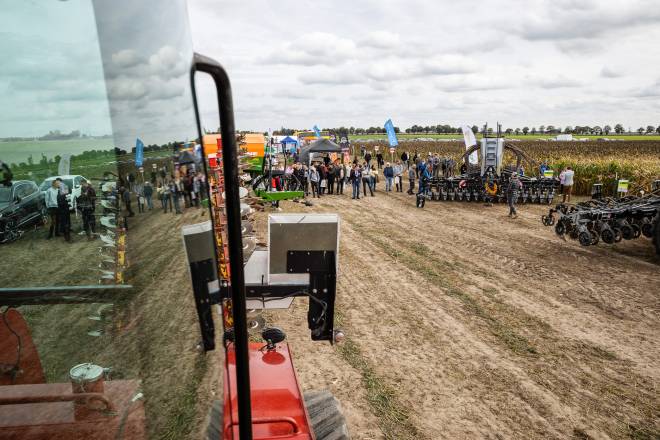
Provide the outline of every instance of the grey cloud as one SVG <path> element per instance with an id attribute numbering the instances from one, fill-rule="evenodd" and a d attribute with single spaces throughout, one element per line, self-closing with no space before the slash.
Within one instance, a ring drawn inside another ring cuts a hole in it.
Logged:
<path id="1" fill-rule="evenodd" d="M 519 28 L 519 35 L 528 40 L 547 40 L 556 41 L 576 39 L 592 39 L 608 32 L 616 32 L 644 25 L 660 23 L 660 13 L 653 1 L 629 1 L 624 4 L 615 4 L 616 8 L 608 8 L 602 3 L 587 3 L 584 8 L 563 9 L 552 1 L 544 13 L 525 18 Z M 578 1 L 568 2 L 575 5 Z"/>
<path id="2" fill-rule="evenodd" d="M 383 88 L 387 85 L 380 86 L 376 83 L 386 83 L 403 80 L 436 76 L 460 75 L 477 71 L 479 67 L 474 61 L 469 58 L 459 55 L 445 55 L 431 58 L 423 57 L 415 59 L 406 59 L 395 57 L 384 58 L 364 64 L 356 64 L 327 67 L 321 71 L 317 70 L 309 71 L 300 76 L 300 80 L 305 84 L 347 84 L 368 83 L 373 88 Z"/>
<path id="3" fill-rule="evenodd" d="M 305 72 L 299 76 L 299 80 L 304 84 L 310 85 L 313 84 L 334 84 L 341 85 L 356 84 L 364 82 L 364 79 L 361 75 L 354 71 L 345 69 L 325 69 L 321 70 L 314 70 Z"/>
<path id="4" fill-rule="evenodd" d="M 116 100 L 137 100 L 146 96 L 149 91 L 144 83 L 133 78 L 121 77 L 109 82 L 108 91 L 111 97 Z"/>
<path id="5" fill-rule="evenodd" d="M 269 19 L 269 26 L 256 26 L 244 19 L 256 10 L 249 2 L 232 3 L 230 8 L 213 7 L 210 0 L 190 0 L 197 49 L 219 58 L 234 75 L 237 109 L 246 106 L 277 108 L 276 112 L 241 113 L 238 126 L 260 129 L 272 126 L 310 126 L 314 123 L 368 125 L 392 115 L 398 125 L 432 122 L 494 119 L 502 115 L 510 125 L 548 124 L 567 125 L 615 120 L 624 124 L 636 125 L 636 119 L 653 112 L 656 99 L 629 99 L 633 92 L 645 96 L 657 93 L 653 86 L 659 63 L 652 55 L 660 33 L 660 26 L 651 26 L 658 7 L 650 0 L 502 0 L 450 2 L 446 0 L 409 3 L 399 0 L 385 4 L 372 0 L 357 2 L 345 0 L 317 3 L 314 8 L 299 8 L 294 0 L 282 0 L 276 4 L 260 4 Z M 318 30 L 354 42 L 356 51 L 332 58 L 324 43 L 316 43 L 317 51 L 313 54 L 308 46 L 293 43 L 311 30 Z M 561 108 L 559 104 L 573 98 L 586 101 L 603 90 L 610 96 L 627 95 L 629 109 L 615 104 L 604 106 L 576 103 L 572 108 Z M 475 61 L 457 68 L 446 61 L 430 61 L 443 54 L 460 54 Z M 614 71 L 625 68 L 625 81 L 614 81 L 601 74 L 603 65 Z M 296 9 L 296 23 L 314 23 L 313 27 L 304 25 L 291 30 L 291 12 Z M 323 99 L 328 94 L 340 97 L 335 106 Z M 258 53 L 272 58 L 266 69 Z M 228 24 L 223 28 L 213 25 L 219 18 Z M 265 91 L 256 98 L 246 92 L 255 90 Z M 343 97 L 350 99 L 351 105 L 347 112 Z M 636 90 L 626 89 L 630 84 L 641 84 Z"/>
<path id="6" fill-rule="evenodd" d="M 401 40 L 400 35 L 392 32 L 386 31 L 375 31 L 369 33 L 359 41 L 361 47 L 369 47 L 379 49 L 393 49 L 401 44 Z"/>
<path id="7" fill-rule="evenodd" d="M 420 72 L 423 76 L 425 74 L 434 75 L 447 75 L 471 73 L 477 71 L 479 67 L 477 63 L 470 59 L 460 55 L 445 55 L 439 57 L 428 59 L 423 59 L 420 63 Z"/>
<path id="8" fill-rule="evenodd" d="M 623 76 L 623 74 L 619 71 L 607 66 L 604 66 L 601 70 L 600 75 L 605 78 L 618 78 Z"/>
<path id="9" fill-rule="evenodd" d="M 561 75 L 557 75 L 550 77 L 545 77 L 531 78 L 528 82 L 529 84 L 537 86 L 544 89 L 549 89 L 568 88 L 579 87 L 583 85 L 582 81 Z"/>
<path id="10" fill-rule="evenodd" d="M 355 42 L 350 39 L 337 36 L 333 34 L 322 32 L 313 32 L 302 35 L 293 41 L 285 44 L 275 51 L 271 52 L 263 58 L 263 61 L 268 64 L 302 65 L 307 66 L 332 64 L 338 62 L 342 62 L 348 59 L 354 59 L 357 54 L 357 48 Z"/>
<path id="11" fill-rule="evenodd" d="M 112 60 L 115 64 L 121 68 L 126 68 L 133 67 L 137 65 L 142 64 L 144 61 L 134 49 L 125 49 L 111 55 Z"/>
<path id="12" fill-rule="evenodd" d="M 603 51 L 603 45 L 600 40 L 583 38 L 575 38 L 577 39 L 562 40 L 556 42 L 557 47 L 563 52 L 571 55 L 582 56 L 596 54 Z"/>
<path id="13" fill-rule="evenodd" d="M 150 98 L 156 100 L 168 99 L 176 97 L 183 96 L 186 90 L 185 86 L 178 81 L 152 81 L 148 86 Z"/>
<path id="14" fill-rule="evenodd" d="M 395 59 L 385 59 L 377 61 L 367 65 L 364 73 L 367 78 L 377 81 L 390 81 L 410 78 L 417 75 L 417 72 L 413 64 L 400 59 L 393 58 Z"/>
<path id="15" fill-rule="evenodd" d="M 278 99 L 286 99 L 303 100 L 307 100 L 315 98 L 314 94 L 306 93 L 293 89 L 289 90 L 285 89 L 280 89 L 271 93 L 271 97 Z"/>
<path id="16" fill-rule="evenodd" d="M 640 98 L 656 98 L 660 97 L 660 78 L 653 83 L 649 85 L 632 91 L 632 96 Z"/>
<path id="17" fill-rule="evenodd" d="M 167 80 L 180 77 L 187 74 L 189 61 L 185 56 L 174 47 L 169 45 L 160 46 L 155 52 L 142 52 L 132 49 L 123 49 L 113 53 L 110 57 L 111 62 L 106 62 L 104 67 L 106 74 L 109 78 L 115 78 L 121 75 L 137 78 L 143 77 L 154 76 Z"/>
<path id="18" fill-rule="evenodd" d="M 442 79 L 436 80 L 436 89 L 449 93 L 460 93 L 478 91 L 490 91 L 506 89 L 512 87 L 512 85 L 500 79 L 493 79 L 489 76 L 473 76 L 469 77 L 460 77 L 449 79 Z"/>
<path id="19" fill-rule="evenodd" d="M 186 73 L 187 73 L 189 62 L 177 49 L 168 45 L 164 45 L 157 52 L 149 57 L 149 65 L 152 72 L 162 78 L 176 78 Z"/>

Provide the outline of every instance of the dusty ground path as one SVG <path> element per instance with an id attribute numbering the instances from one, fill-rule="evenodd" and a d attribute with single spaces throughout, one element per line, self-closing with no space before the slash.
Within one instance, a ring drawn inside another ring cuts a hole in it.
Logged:
<path id="1" fill-rule="evenodd" d="M 338 212 L 342 217 L 338 310 L 341 324 L 349 336 L 347 344 L 335 348 L 310 342 L 305 323 L 306 305 L 301 302 L 289 312 L 277 312 L 272 318 L 288 330 L 303 388 L 329 388 L 342 400 L 354 438 L 658 438 L 660 431 L 659 354 L 660 268 L 648 240 L 582 248 L 576 242 L 563 242 L 538 220 L 547 207 L 524 206 L 517 221 L 508 219 L 503 205 L 486 208 L 476 203 L 429 202 L 424 209 L 416 209 L 411 195 L 378 192 L 376 197 L 353 202 L 348 196 L 326 196 L 309 209 L 293 202 L 283 205 L 285 211 Z"/>

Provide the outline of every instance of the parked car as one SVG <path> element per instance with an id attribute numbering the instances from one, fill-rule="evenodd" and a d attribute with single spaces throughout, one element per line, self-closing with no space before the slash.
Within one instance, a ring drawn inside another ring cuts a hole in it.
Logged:
<path id="1" fill-rule="evenodd" d="M 33 181 L 19 180 L 13 182 L 12 186 L 0 186 L 0 243 L 7 241 L 11 241 L 19 237 L 21 228 L 33 224 L 46 221 L 47 215 L 47 210 L 45 206 L 44 195 Z"/>
<path id="2" fill-rule="evenodd" d="M 45 193 L 52 185 L 53 180 L 60 178 L 68 190 L 67 199 L 71 210 L 74 211 L 76 207 L 76 200 L 81 194 L 81 183 L 83 180 L 90 181 L 81 175 L 63 175 L 61 176 L 55 176 L 49 177 L 43 181 L 39 188 L 42 193 Z"/>

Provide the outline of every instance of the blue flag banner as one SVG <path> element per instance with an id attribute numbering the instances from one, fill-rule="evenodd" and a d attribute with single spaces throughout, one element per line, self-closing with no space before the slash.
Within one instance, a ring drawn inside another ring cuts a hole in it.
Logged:
<path id="1" fill-rule="evenodd" d="M 315 133 L 317 138 L 321 138 L 321 134 L 319 128 L 315 125 L 313 128 L 313 129 Z"/>
<path id="2" fill-rule="evenodd" d="M 139 167 L 143 165 L 144 152 L 144 145 L 142 141 L 138 138 L 136 139 L 135 156 L 135 163 L 137 167 Z"/>
<path id="3" fill-rule="evenodd" d="M 387 130 L 388 140 L 391 147 L 395 147 L 398 146 L 398 142 L 392 121 L 389 119 L 385 122 L 384 127 Z"/>

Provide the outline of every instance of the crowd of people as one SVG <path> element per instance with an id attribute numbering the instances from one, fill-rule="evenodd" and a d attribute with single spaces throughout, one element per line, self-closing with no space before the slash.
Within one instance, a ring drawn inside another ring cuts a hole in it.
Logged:
<path id="1" fill-rule="evenodd" d="M 405 151 L 397 161 L 385 162 L 382 154 L 378 153 L 374 156 L 368 151 L 363 151 L 363 157 L 355 158 L 352 163 L 346 164 L 338 159 L 333 161 L 328 154 L 321 159 L 313 161 L 309 167 L 296 161 L 288 171 L 294 174 L 302 184 L 306 196 L 310 196 L 315 198 L 334 194 L 343 195 L 345 187 L 350 187 L 352 198 L 357 199 L 369 196 L 374 197 L 379 183 L 384 182 L 384 192 L 404 192 L 406 179 L 408 184 L 407 194 L 415 194 L 415 185 L 417 181 L 421 192 L 424 190 L 433 176 L 437 177 L 441 171 L 447 177 L 454 175 L 455 160 L 448 158 L 442 158 L 438 155 L 429 154 L 428 158 L 422 158 L 416 153 L 412 157 Z"/>
<path id="2" fill-rule="evenodd" d="M 384 192 L 403 192 L 405 183 L 407 183 L 407 194 L 425 195 L 430 190 L 429 185 L 432 179 L 439 177 L 455 177 L 456 161 L 450 157 L 443 157 L 439 154 L 428 153 L 425 157 L 416 152 L 412 155 L 404 151 L 396 161 L 386 162 L 383 155 L 379 152 L 372 153 L 362 148 L 360 158 L 356 157 L 349 165 L 337 159 L 333 161 L 328 154 L 319 160 L 314 160 L 309 167 L 296 161 L 290 169 L 302 184 L 306 196 L 319 197 L 326 195 L 343 195 L 345 187 L 350 186 L 352 199 L 369 196 L 374 198 L 380 181 L 384 182 Z M 512 174 L 507 186 L 504 190 L 509 207 L 509 217 L 517 218 L 516 204 L 523 187 L 521 177 L 525 176 L 525 170 L 521 165 Z M 565 167 L 559 176 L 563 198 L 562 203 L 570 202 L 575 172 L 569 167 Z M 542 177 L 551 167 L 544 161 L 538 169 Z M 460 175 L 467 173 L 467 166 L 464 162 L 460 168 Z"/>
<path id="3" fill-rule="evenodd" d="M 182 214 L 184 209 L 194 207 L 201 207 L 201 200 L 207 198 L 206 175 L 201 171 L 196 172 L 190 168 L 182 167 L 176 172 L 170 172 L 165 166 L 159 169 L 155 167 L 146 179 L 143 172 L 137 177 L 133 172 L 113 183 L 106 195 L 114 209 L 122 211 L 124 217 L 133 217 L 137 214 L 134 209 L 140 214 L 157 209 L 156 202 L 160 201 L 160 209 L 165 213 Z M 49 231 L 46 239 L 63 236 L 66 242 L 72 242 L 72 215 L 79 214 L 80 233 L 86 235 L 88 240 L 93 240 L 96 233 L 97 217 L 97 192 L 88 181 L 82 179 L 80 194 L 72 200 L 73 194 L 60 177 L 53 180 L 51 186 L 46 192 L 44 200 L 49 219 Z M 108 182 L 100 182 L 102 186 Z"/>
<path id="4" fill-rule="evenodd" d="M 407 195 L 426 195 L 432 179 L 439 176 L 453 177 L 456 163 L 453 159 L 430 153 L 425 157 L 405 152 L 394 162 L 386 162 L 380 152 L 374 156 L 368 151 L 363 151 L 363 157 L 354 159 L 350 164 L 331 159 L 329 155 L 315 161 L 309 166 L 296 162 L 289 169 L 302 184 L 305 195 L 317 198 L 330 195 L 343 195 L 345 188 L 349 187 L 352 199 L 375 197 L 380 182 L 384 182 L 383 192 L 403 192 L 407 180 Z M 110 198 L 123 205 L 126 217 L 135 217 L 134 201 L 139 214 L 156 209 L 154 199 L 158 200 L 163 213 L 182 214 L 184 208 L 201 207 L 201 201 L 207 197 L 206 177 L 204 173 L 183 167 L 176 172 L 171 172 L 165 167 L 157 168 L 155 164 L 148 179 L 142 172 L 139 178 L 132 174 L 118 180 L 116 186 L 112 188 Z M 61 178 L 52 180 L 52 186 L 46 191 L 45 202 L 50 220 L 48 240 L 55 236 L 63 236 L 66 241 L 71 242 L 71 214 L 74 207 L 80 214 L 81 229 L 90 241 L 96 232 L 96 191 L 86 180 L 81 181 L 81 193 L 75 200 L 75 204 L 71 201 L 70 190 Z M 509 217 L 517 217 L 516 202 L 523 187 L 520 177 L 525 175 L 522 167 L 513 173 L 505 190 L 509 207 Z M 559 175 L 563 203 L 570 202 L 574 180 L 574 171 L 567 166 Z M 538 169 L 542 176 L 550 167 L 544 161 Z"/>
<path id="5" fill-rule="evenodd" d="M 124 181 L 120 180 L 118 187 L 118 197 L 123 202 L 127 215 L 132 218 L 135 214 L 132 203 L 135 199 L 138 213 L 143 213 L 155 209 L 153 198 L 157 198 L 164 213 L 182 214 L 184 208 L 201 207 L 201 200 L 207 198 L 207 193 L 206 177 L 204 173 L 187 167 L 182 167 L 176 172 L 172 173 L 165 167 L 152 169 L 150 178 L 137 179 L 130 173 Z"/>
<path id="6" fill-rule="evenodd" d="M 82 229 L 89 240 L 93 239 L 93 234 L 96 233 L 96 222 L 94 213 L 96 201 L 96 192 L 86 179 L 81 181 L 81 190 L 80 195 L 74 200 L 70 200 L 73 196 L 67 186 L 60 177 L 52 180 L 51 187 L 46 190 L 44 198 L 44 202 L 49 216 L 49 230 L 47 239 L 62 236 L 66 242 L 72 242 L 71 234 L 72 228 L 71 216 L 72 208 L 77 209 L 81 215 L 81 225 Z"/>

